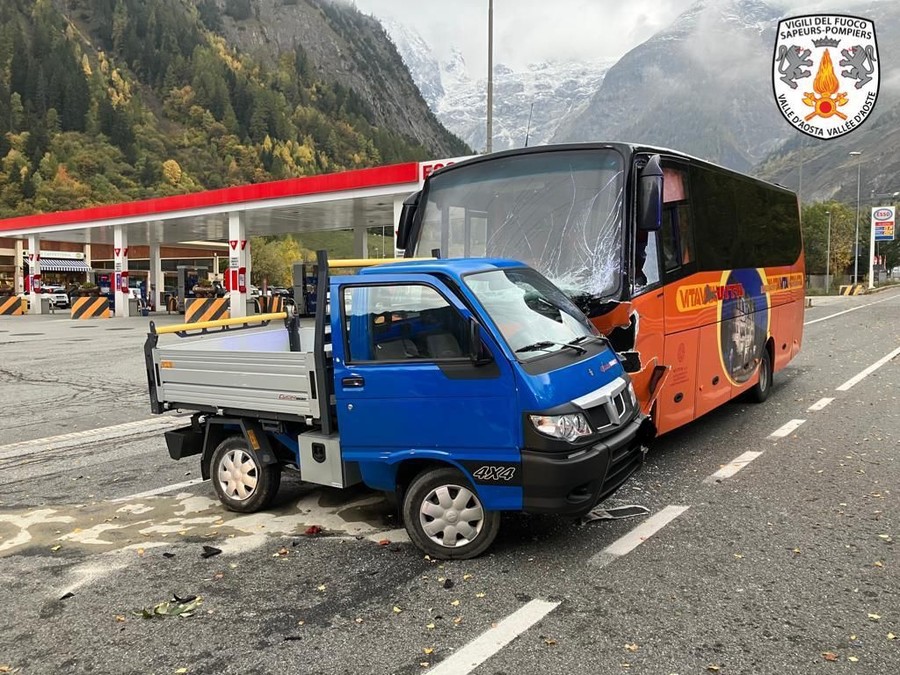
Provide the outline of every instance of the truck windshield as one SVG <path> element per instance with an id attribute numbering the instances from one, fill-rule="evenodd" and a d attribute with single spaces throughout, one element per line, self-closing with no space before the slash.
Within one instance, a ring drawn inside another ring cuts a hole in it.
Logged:
<path id="1" fill-rule="evenodd" d="M 431 178 L 424 194 L 424 205 L 416 250 L 416 255 L 429 255 L 432 250 L 439 249 L 444 257 L 500 257 L 523 261 L 541 272 L 571 297 L 587 295 L 602 298 L 617 295 L 622 270 L 623 158 L 612 149 L 579 149 L 560 151 L 539 151 L 529 154 L 506 156 L 457 167 Z"/>
<path id="2" fill-rule="evenodd" d="M 584 351 L 577 345 L 596 335 L 596 330 L 580 310 L 557 288 L 537 272 L 528 268 L 514 268 L 472 274 L 464 277 L 465 282 L 497 326 L 510 348 L 515 352 L 520 360 L 525 361 L 562 349 L 571 348 L 578 352 Z"/>

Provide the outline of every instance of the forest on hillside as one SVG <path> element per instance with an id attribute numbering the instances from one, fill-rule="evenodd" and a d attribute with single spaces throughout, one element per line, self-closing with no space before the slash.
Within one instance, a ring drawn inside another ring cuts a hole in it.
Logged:
<path id="1" fill-rule="evenodd" d="M 236 20 L 252 9 L 251 0 L 227 0 L 222 8 L 213 0 L 192 3 L 179 0 L 69 0 L 56 6 L 52 0 L 1 0 L 0 5 L 0 217 L 59 210 L 425 158 L 434 152 L 414 140 L 374 124 L 371 107 L 355 92 L 315 72 L 301 43 L 264 65 L 231 48 L 220 33 L 223 11 Z M 345 9 L 344 22 L 353 20 L 355 9 Z"/>

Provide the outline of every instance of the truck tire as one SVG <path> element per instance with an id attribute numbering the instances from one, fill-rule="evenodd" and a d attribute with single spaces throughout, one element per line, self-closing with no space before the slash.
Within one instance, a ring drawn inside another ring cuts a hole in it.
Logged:
<path id="1" fill-rule="evenodd" d="M 758 368 L 759 374 L 759 378 L 757 384 L 749 390 L 749 396 L 752 402 L 763 403 L 768 397 L 771 390 L 773 373 L 771 358 L 768 349 L 764 347 Z"/>
<path id="2" fill-rule="evenodd" d="M 276 496 L 280 484 L 281 468 L 278 464 L 263 464 L 254 451 L 249 448 L 244 436 L 229 436 L 217 446 L 213 453 L 210 473 L 214 488 L 220 500 L 229 510 L 245 513 L 255 512 L 266 508 Z"/>
<path id="3" fill-rule="evenodd" d="M 428 469 L 419 474 L 408 487 L 403 500 L 403 517 L 410 538 L 417 547 L 434 558 L 443 559 L 469 559 L 479 556 L 492 544 L 498 533 L 500 524 L 500 513 L 484 509 L 472 485 L 460 471 L 449 467 Z"/>

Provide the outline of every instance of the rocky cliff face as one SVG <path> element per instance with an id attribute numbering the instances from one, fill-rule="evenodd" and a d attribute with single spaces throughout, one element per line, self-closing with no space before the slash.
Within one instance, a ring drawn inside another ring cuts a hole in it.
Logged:
<path id="1" fill-rule="evenodd" d="M 466 145 L 443 127 L 427 105 L 393 44 L 378 21 L 361 13 L 351 5 L 324 0 L 255 0 L 251 17 L 239 20 L 227 15 L 223 18 L 223 31 L 228 41 L 263 62 L 277 58 L 279 53 L 290 51 L 298 44 L 303 47 L 317 71 L 346 87 L 354 89 L 372 109 L 375 117 L 371 122 L 379 126 L 386 126 L 412 138 L 446 156 L 469 154 Z"/>

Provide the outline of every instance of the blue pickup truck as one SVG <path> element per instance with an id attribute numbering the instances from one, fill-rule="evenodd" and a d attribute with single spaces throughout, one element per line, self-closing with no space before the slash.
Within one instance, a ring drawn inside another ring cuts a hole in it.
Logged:
<path id="1" fill-rule="evenodd" d="M 265 508 L 276 495 L 283 467 L 298 470 L 303 481 L 342 489 L 358 483 L 396 494 L 410 538 L 422 551 L 439 558 L 467 559 L 485 552 L 497 535 L 502 510 L 581 515 L 615 492 L 641 464 L 652 427 L 638 408 L 631 383 L 615 352 L 567 297 L 538 272 L 518 262 L 490 259 L 404 261 L 365 268 L 355 274 L 330 276 L 328 258 L 320 252 L 315 319 L 301 320 L 294 312 L 150 329 L 145 353 L 152 411 L 193 410 L 191 425 L 165 434 L 172 459 L 199 454 L 203 478 L 209 478 L 226 508 L 247 513 Z M 183 339 L 160 345 L 160 337 L 174 332 Z"/>

